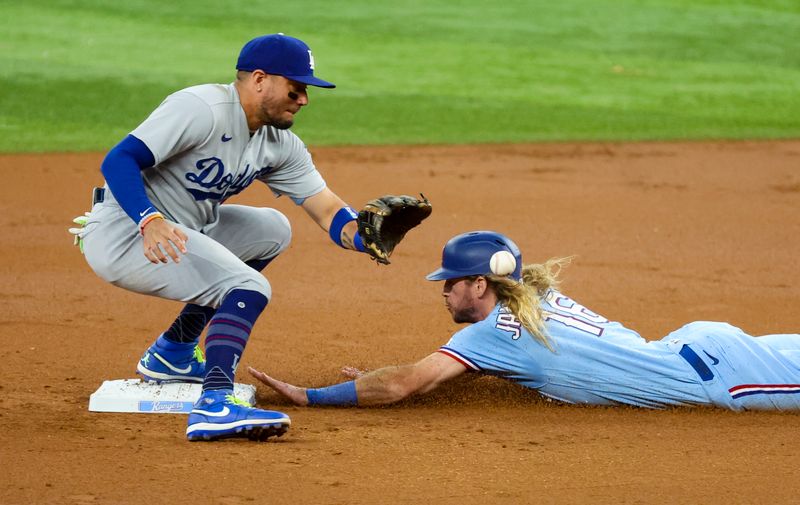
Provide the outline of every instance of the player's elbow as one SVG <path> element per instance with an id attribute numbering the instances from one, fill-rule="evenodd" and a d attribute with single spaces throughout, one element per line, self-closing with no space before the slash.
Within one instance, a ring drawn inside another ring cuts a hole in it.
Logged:
<path id="1" fill-rule="evenodd" d="M 108 152 L 101 164 L 100 170 L 106 179 L 114 175 L 114 171 L 129 169 L 136 173 L 155 164 L 155 159 L 153 154 L 145 143 L 132 135 L 128 135 Z"/>

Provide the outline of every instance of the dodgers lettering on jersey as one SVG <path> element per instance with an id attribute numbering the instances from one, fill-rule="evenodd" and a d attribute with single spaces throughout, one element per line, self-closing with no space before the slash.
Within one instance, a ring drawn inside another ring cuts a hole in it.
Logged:
<path id="1" fill-rule="evenodd" d="M 325 189 L 325 183 L 312 161 L 311 156 L 303 142 L 292 131 L 263 126 L 251 136 L 237 92 L 233 85 L 206 84 L 185 89 L 171 95 L 131 134 L 144 142 L 153 154 L 156 165 L 141 172 L 146 192 L 155 206 L 173 220 L 198 231 L 217 219 L 217 206 L 258 180 L 267 184 L 276 196 L 285 195 L 300 201 Z"/>
<path id="2" fill-rule="evenodd" d="M 248 163 L 241 173 L 235 175 L 226 171 L 223 161 L 216 157 L 198 160 L 195 165 L 198 172 L 185 174 L 186 180 L 199 186 L 204 189 L 198 189 L 194 187 L 186 187 L 187 191 L 198 201 L 209 199 L 222 201 L 240 192 L 251 184 L 255 179 L 267 174 L 273 169 L 269 166 L 254 170 Z"/>
<path id="3" fill-rule="evenodd" d="M 694 370 L 661 341 L 647 342 L 637 333 L 590 310 L 557 291 L 551 289 L 541 301 L 545 317 L 545 330 L 554 352 L 533 338 L 505 307 L 497 305 L 487 318 L 456 333 L 440 351 L 458 360 L 470 370 L 505 378 L 537 390 L 544 395 L 564 402 L 602 405 L 625 404 L 649 407 L 708 403 L 708 399 Z"/>

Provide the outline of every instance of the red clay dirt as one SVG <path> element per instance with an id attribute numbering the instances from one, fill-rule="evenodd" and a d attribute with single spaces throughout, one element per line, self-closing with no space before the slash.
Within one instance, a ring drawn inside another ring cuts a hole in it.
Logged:
<path id="1" fill-rule="evenodd" d="M 0 222 L 0 293 L 3 346 L 0 373 L 0 503 L 11 504 L 274 503 L 278 504 L 693 503 L 800 503 L 800 414 L 729 412 L 711 409 L 647 410 L 566 406 L 540 400 L 534 392 L 496 379 L 467 376 L 428 395 L 387 408 L 294 408 L 260 385 L 259 406 L 287 411 L 294 423 L 285 437 L 262 444 L 245 441 L 187 443 L 184 415 L 104 414 L 88 412 L 88 396 L 106 379 L 132 378 L 139 355 L 172 320 L 181 304 L 129 293 L 104 283 L 89 270 L 66 230 L 72 218 L 88 209 L 91 186 L 100 184 L 100 154 L 0 156 L 0 169 L 5 175 Z M 317 163 L 332 188 L 355 207 L 383 193 L 424 193 L 435 205 L 432 217 L 406 237 L 387 268 L 338 248 L 298 208 L 259 185 L 238 196 L 237 203 L 278 207 L 294 226 L 293 245 L 266 270 L 275 297 L 256 326 L 243 361 L 293 383 L 316 386 L 338 381 L 342 364 L 368 368 L 411 362 L 433 351 L 460 327 L 450 320 L 440 297 L 441 284 L 423 280 L 437 265 L 443 243 L 455 233 L 489 228 L 509 234 L 520 246 L 528 263 L 571 254 L 578 256 L 564 274 L 563 290 L 587 306 L 654 339 L 692 320 L 725 320 L 753 334 L 800 332 L 800 141 L 779 142 L 507 145 L 312 149 Z M 242 366 L 239 381 L 254 384 Z"/>

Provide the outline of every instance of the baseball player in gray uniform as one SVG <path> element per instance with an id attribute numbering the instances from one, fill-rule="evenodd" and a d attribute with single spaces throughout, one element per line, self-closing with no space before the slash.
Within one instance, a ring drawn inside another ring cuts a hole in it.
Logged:
<path id="1" fill-rule="evenodd" d="M 209 440 L 232 437 L 262 440 L 285 433 L 291 421 L 284 413 L 256 409 L 237 400 L 232 393 L 234 375 L 255 322 L 271 298 L 271 287 L 260 271 L 289 245 L 292 232 L 287 217 L 274 209 L 221 204 L 256 181 L 265 182 L 275 195 L 291 197 L 341 247 L 362 252 L 364 248 L 357 230 L 356 212 L 326 186 L 303 142 L 289 130 L 298 111 L 309 102 L 307 86 L 331 88 L 335 85 L 314 76 L 314 59 L 308 46 L 301 40 L 281 34 L 261 36 L 245 44 L 238 58 L 236 80 L 230 84 L 206 84 L 180 90 L 167 97 L 140 125 L 108 153 L 101 166 L 106 185 L 95 190 L 95 202 L 80 233 L 86 261 L 99 277 L 126 290 L 188 303 L 172 325 L 146 350 L 137 367 L 139 375 L 154 381 L 186 381 L 203 383 L 203 393 L 188 418 L 188 440 Z M 206 326 L 205 358 L 197 345 Z"/>

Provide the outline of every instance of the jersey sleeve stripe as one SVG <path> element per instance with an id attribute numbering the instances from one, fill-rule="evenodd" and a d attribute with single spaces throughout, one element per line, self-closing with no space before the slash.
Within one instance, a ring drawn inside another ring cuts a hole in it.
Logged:
<path id="1" fill-rule="evenodd" d="M 454 350 L 449 348 L 445 346 L 443 346 L 437 351 L 448 356 L 454 359 L 459 362 L 463 365 L 470 370 L 475 371 L 481 371 L 480 367 Z"/>
<path id="2" fill-rule="evenodd" d="M 729 392 L 734 399 L 757 394 L 800 394 L 800 384 L 744 384 L 730 388 Z"/>

